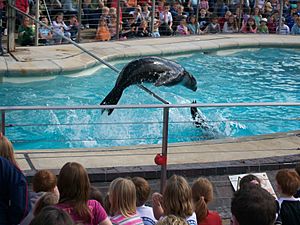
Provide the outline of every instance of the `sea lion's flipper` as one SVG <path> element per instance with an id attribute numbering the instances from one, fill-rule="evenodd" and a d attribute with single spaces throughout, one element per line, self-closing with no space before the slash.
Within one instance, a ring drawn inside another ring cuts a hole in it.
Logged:
<path id="1" fill-rule="evenodd" d="M 101 105 L 116 105 L 120 99 L 122 95 L 123 91 L 123 89 L 116 88 L 114 87 L 111 91 L 104 99 L 100 104 Z M 115 109 L 102 109 L 102 114 L 104 111 L 108 111 L 108 115 L 110 115 L 113 111 Z"/>

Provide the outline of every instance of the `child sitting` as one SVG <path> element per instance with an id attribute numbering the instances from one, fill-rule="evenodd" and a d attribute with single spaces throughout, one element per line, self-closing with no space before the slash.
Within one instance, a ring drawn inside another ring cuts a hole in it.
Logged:
<path id="1" fill-rule="evenodd" d="M 283 169 L 278 171 L 276 175 L 277 191 L 278 191 L 280 196 L 277 201 L 278 201 L 279 210 L 278 211 L 278 216 L 276 220 L 280 223 L 278 224 L 299 225 L 300 223 L 300 199 L 298 198 L 293 197 L 293 196 L 297 191 L 300 185 L 300 178 L 296 171 L 295 170 L 287 169 Z"/>
<path id="2" fill-rule="evenodd" d="M 188 31 L 187 22 L 186 24 L 186 19 L 184 18 L 182 18 L 179 25 L 177 26 L 176 33 L 180 35 L 188 35 L 191 33 Z"/>
<path id="3" fill-rule="evenodd" d="M 53 35 L 51 29 L 50 29 L 45 26 L 40 26 L 38 30 L 39 30 L 39 43 L 46 45 L 52 44 L 53 42 Z M 40 21 L 44 23 L 44 24 L 48 26 L 49 24 L 48 19 L 44 16 L 40 18 Z"/>
<path id="4" fill-rule="evenodd" d="M 260 21 L 260 25 L 258 27 L 257 32 L 259 33 L 263 33 L 268 34 L 269 32 L 267 25 L 267 20 L 266 18 L 262 18 Z"/>
<path id="5" fill-rule="evenodd" d="M 105 41 L 109 41 L 111 38 L 111 34 L 108 28 L 105 18 L 100 18 L 99 23 L 96 34 L 96 38 L 95 38 L 96 40 Z"/>
<path id="6" fill-rule="evenodd" d="M 21 46 L 34 45 L 34 31 L 32 26 L 28 17 L 24 17 L 22 25 L 19 27 L 18 32 L 18 40 Z"/>
<path id="7" fill-rule="evenodd" d="M 221 32 L 220 24 L 218 22 L 218 17 L 215 15 L 214 14 L 211 18 L 211 22 L 206 28 L 204 31 L 206 33 L 212 34 L 216 34 Z"/>
<path id="8" fill-rule="evenodd" d="M 63 13 L 58 13 L 55 18 L 55 19 L 52 23 L 54 31 L 55 31 L 53 37 L 55 44 L 61 44 L 62 42 L 63 36 L 70 38 L 71 34 L 68 32 L 69 28 L 66 25 L 63 20 Z"/>
<path id="9" fill-rule="evenodd" d="M 143 178 L 141 177 L 133 177 L 132 180 L 135 186 L 136 190 L 136 194 L 137 200 L 136 199 L 137 213 L 139 214 L 143 221 L 145 225 L 157 224 L 156 223 L 157 221 L 154 216 L 152 207 L 146 206 L 145 204 L 149 197 L 151 189 L 148 182 Z"/>
<path id="10" fill-rule="evenodd" d="M 149 37 L 151 35 L 148 29 L 148 22 L 146 20 L 142 20 L 140 26 L 138 27 L 137 36 L 140 37 Z"/>

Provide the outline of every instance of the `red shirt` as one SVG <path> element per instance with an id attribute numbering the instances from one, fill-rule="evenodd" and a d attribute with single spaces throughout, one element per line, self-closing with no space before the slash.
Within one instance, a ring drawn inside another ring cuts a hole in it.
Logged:
<path id="1" fill-rule="evenodd" d="M 15 4 L 16 8 L 20 9 L 21 11 L 27 13 L 27 10 L 29 6 L 29 4 L 28 0 L 16 0 Z"/>
<path id="2" fill-rule="evenodd" d="M 208 212 L 207 217 L 201 222 L 197 224 L 199 225 L 222 225 L 222 221 L 220 216 L 217 212 L 211 211 L 208 210 Z"/>

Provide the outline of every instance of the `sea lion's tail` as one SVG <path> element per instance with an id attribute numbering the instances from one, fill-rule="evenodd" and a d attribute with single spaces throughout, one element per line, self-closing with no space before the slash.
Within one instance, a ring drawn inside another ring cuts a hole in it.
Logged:
<path id="1" fill-rule="evenodd" d="M 120 99 L 122 95 L 123 91 L 122 89 L 116 88 L 114 87 L 110 92 L 104 99 L 100 104 L 101 105 L 116 105 Z M 111 108 L 113 109 L 102 109 L 102 113 L 107 110 L 108 111 L 108 115 L 110 115 L 113 111 L 115 109 Z"/>

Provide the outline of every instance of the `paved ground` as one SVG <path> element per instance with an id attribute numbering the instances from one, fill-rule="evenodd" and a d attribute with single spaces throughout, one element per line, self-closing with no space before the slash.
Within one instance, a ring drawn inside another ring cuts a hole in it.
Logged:
<path id="1" fill-rule="evenodd" d="M 210 207 L 218 210 L 224 218 L 230 218 L 230 201 L 233 190 L 228 179 L 229 174 L 267 171 L 272 181 L 277 169 L 285 167 L 294 167 L 296 163 L 300 162 L 300 131 L 260 136 L 250 138 L 232 139 L 191 143 L 173 144 L 169 146 L 168 163 L 168 174 L 176 173 L 188 177 L 189 181 L 198 176 L 208 176 L 215 186 L 216 200 Z M 17 160 L 29 180 L 36 170 L 47 168 L 57 172 L 66 161 L 77 161 L 81 163 L 87 168 L 93 183 L 106 192 L 108 183 L 117 176 L 143 176 L 149 180 L 154 190 L 159 190 L 160 168 L 153 161 L 155 155 L 161 152 L 161 146 L 152 145 L 150 146 L 120 147 L 116 148 L 94 149 L 60 150 L 21 151 L 17 153 Z M 296 36 L 264 35 L 247 35 L 237 34 L 235 35 L 213 35 L 151 39 L 131 40 L 127 41 L 87 43 L 81 45 L 97 56 L 109 61 L 126 57 L 135 57 L 143 55 L 162 55 L 200 51 L 209 51 L 232 48 L 263 47 L 285 47 L 300 48 L 300 38 Z M 88 69 L 93 70 L 99 66 L 98 61 L 72 45 L 63 45 L 59 46 L 35 47 L 20 47 L 11 55 L 0 57 L 0 81 L 19 81 L 23 79 L 33 79 L 32 76 L 45 78 L 67 72 L 72 73 Z"/>

